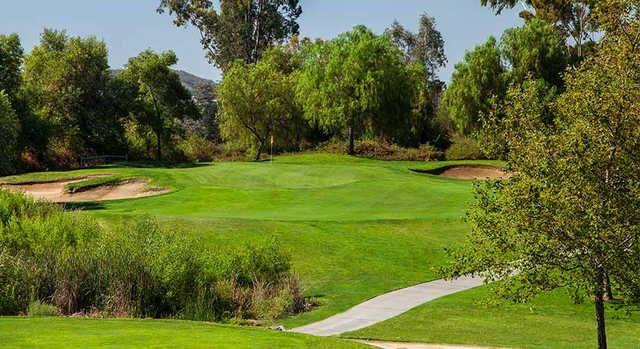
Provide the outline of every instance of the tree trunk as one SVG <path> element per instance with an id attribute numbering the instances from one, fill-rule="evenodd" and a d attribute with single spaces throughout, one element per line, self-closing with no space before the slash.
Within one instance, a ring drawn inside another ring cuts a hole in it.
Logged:
<path id="1" fill-rule="evenodd" d="M 260 160 L 261 154 L 264 146 L 265 140 L 260 140 L 259 148 L 258 148 L 255 160 L 256 162 Z"/>
<path id="2" fill-rule="evenodd" d="M 157 161 L 161 161 L 162 157 L 161 140 L 161 132 L 159 131 L 155 131 L 156 136 L 157 140 L 157 147 L 156 151 Z"/>
<path id="3" fill-rule="evenodd" d="M 606 330 L 605 321 L 604 296 L 604 292 L 603 288 L 604 280 L 600 280 L 596 286 L 595 293 L 595 305 L 597 326 L 598 338 L 598 349 L 607 349 L 607 345 Z"/>
<path id="4" fill-rule="evenodd" d="M 610 301 L 614 300 L 614 298 L 611 285 L 611 281 L 608 273 L 605 270 L 604 275 L 604 297 L 603 297 L 605 301 Z"/>
<path id="5" fill-rule="evenodd" d="M 349 141 L 349 145 L 348 154 L 350 155 L 354 155 L 355 153 L 354 140 L 354 136 L 353 127 L 351 126 L 349 126 L 348 131 Z"/>

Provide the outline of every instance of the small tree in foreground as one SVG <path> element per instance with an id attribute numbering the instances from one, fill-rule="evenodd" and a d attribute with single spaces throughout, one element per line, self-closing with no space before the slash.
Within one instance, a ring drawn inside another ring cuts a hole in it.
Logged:
<path id="1" fill-rule="evenodd" d="M 599 349 L 607 348 L 605 324 L 605 294 L 613 282 L 620 290 L 637 289 L 640 230 L 640 94 L 640 33 L 638 5 L 618 7 L 626 12 L 615 17 L 619 20 L 617 28 L 607 33 L 596 56 L 588 59 L 583 66 L 566 77 L 566 90 L 555 103 L 557 117 L 553 126 L 546 126 L 539 116 L 543 106 L 537 104 L 533 86 L 523 90 L 520 102 L 513 105 L 506 117 L 511 125 L 507 139 L 510 150 L 507 168 L 514 174 L 513 179 L 476 185 L 476 198 L 468 217 L 474 227 L 465 248 L 454 252 L 454 261 L 447 269 L 451 276 L 473 273 L 486 274 L 489 281 L 502 280 L 495 286 L 496 294 L 518 301 L 525 300 L 540 292 L 562 287 L 571 287 L 589 292 L 595 305 Z"/>

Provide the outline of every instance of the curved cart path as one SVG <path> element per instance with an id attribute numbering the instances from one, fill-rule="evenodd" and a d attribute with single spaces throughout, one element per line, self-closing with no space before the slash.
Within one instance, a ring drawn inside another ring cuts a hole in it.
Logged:
<path id="1" fill-rule="evenodd" d="M 467 290 L 484 284 L 482 278 L 463 277 L 452 281 L 436 280 L 384 294 L 357 305 L 345 312 L 333 316 L 321 321 L 293 329 L 290 331 L 319 336 L 331 336 L 364 328 L 399 315 L 413 308 L 435 299 L 451 294 Z"/>

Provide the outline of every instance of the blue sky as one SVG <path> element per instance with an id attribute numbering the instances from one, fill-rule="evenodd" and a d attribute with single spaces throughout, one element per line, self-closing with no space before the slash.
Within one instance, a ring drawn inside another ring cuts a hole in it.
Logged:
<path id="1" fill-rule="evenodd" d="M 68 30 L 68 34 L 84 36 L 94 35 L 106 42 L 110 53 L 110 66 L 120 68 L 129 58 L 148 48 L 158 51 L 173 49 L 180 59 L 179 68 L 205 78 L 220 80 L 220 72 L 208 63 L 201 48 L 197 31 L 192 28 L 176 28 L 168 15 L 160 15 L 155 12 L 159 0 L 65 0 L 61 1 L 41 0 L 24 0 L 20 1 L 4 1 L 0 15 L 0 33 L 18 33 L 27 52 L 36 44 L 44 27 Z M 465 51 L 483 42 L 491 35 L 500 36 L 504 29 L 523 24 L 517 15 L 519 9 L 496 16 L 488 9 L 479 6 L 481 0 L 302 0 L 304 13 L 300 20 L 302 36 L 330 39 L 360 23 L 381 34 L 395 19 L 413 31 L 417 28 L 419 14 L 426 12 L 436 18 L 438 26 L 445 39 L 445 48 L 449 61 L 448 66 L 439 72 L 442 79 L 448 81 L 455 64 L 463 58 Z"/>

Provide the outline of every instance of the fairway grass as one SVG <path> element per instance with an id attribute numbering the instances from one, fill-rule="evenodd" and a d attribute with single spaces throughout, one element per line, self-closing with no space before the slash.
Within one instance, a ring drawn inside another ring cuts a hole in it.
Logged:
<path id="1" fill-rule="evenodd" d="M 74 348 L 172 348 L 261 349 L 283 348 L 334 349 L 353 349 L 368 348 L 363 345 L 349 341 L 330 338 L 324 338 L 253 328 L 229 326 L 200 322 L 165 320 L 125 320 L 103 319 L 41 318 L 16 317 L 0 317 L 0 348 L 53 348 L 57 349 Z"/>
<path id="2" fill-rule="evenodd" d="M 274 162 L 246 162 L 203 164 L 173 168 L 148 166 L 144 164 L 113 165 L 78 171 L 39 173 L 1 178 L 10 182 L 29 182 L 101 174 L 113 176 L 150 178 L 152 186 L 172 189 L 171 193 L 145 198 L 88 203 L 69 206 L 82 209 L 109 224 L 117 224 L 137 216 L 151 215 L 167 226 L 198 236 L 209 248 L 218 249 L 263 240 L 275 235 L 292 256 L 294 269 L 300 274 L 305 294 L 313 297 L 323 305 L 311 312 L 280 321 L 289 328 L 320 320 L 382 293 L 438 278 L 434 269 L 444 261 L 444 248 L 460 241 L 469 228 L 462 222 L 465 208 L 472 198 L 471 181 L 441 178 L 437 176 L 415 173 L 409 169 L 425 169 L 454 164 L 490 164 L 496 162 L 391 162 L 328 154 L 311 154 L 277 157 Z"/>
<path id="3" fill-rule="evenodd" d="M 500 164 L 486 161 L 430 162 L 407 162 L 381 161 L 329 154 L 307 154 L 277 157 L 274 162 L 249 162 L 198 164 L 180 167 L 165 167 L 134 163 L 104 166 L 76 171 L 37 173 L 1 178 L 0 181 L 19 182 L 41 181 L 100 174 L 112 176 L 147 178 L 152 186 L 172 189 L 170 193 L 144 198 L 73 204 L 68 207 L 81 209 L 108 225 L 125 224 L 136 217 L 150 215 L 166 226 L 200 238 L 205 247 L 222 250 L 247 243 L 258 243 L 275 236 L 291 255 L 294 270 L 299 273 L 305 294 L 321 304 L 310 312 L 268 323 L 292 328 L 324 319 L 371 298 L 393 290 L 433 280 L 439 277 L 435 270 L 445 261 L 445 248 L 461 243 L 470 228 L 463 220 L 467 206 L 473 199 L 471 181 L 412 172 L 459 164 Z M 565 293 L 557 293 L 534 303 L 533 313 L 528 305 L 488 308 L 476 305 L 486 290 L 480 288 L 434 301 L 393 319 L 348 335 L 353 337 L 400 341 L 507 346 L 530 348 L 592 348 L 595 333 L 592 304 L 573 305 Z M 640 347 L 640 326 L 637 319 L 610 318 L 611 347 L 629 348 Z M 93 338 L 93 334 L 72 326 L 76 320 L 52 320 L 0 319 L 0 332 L 14 321 L 26 321 L 24 331 L 46 331 L 47 320 L 58 326 L 66 326 L 70 344 L 75 336 Z M 171 326 L 191 326 L 191 338 L 197 342 L 201 327 L 213 325 L 183 322 L 141 321 L 149 336 L 158 331 L 158 338 L 171 337 Z M 98 320 L 94 322 L 76 322 L 93 326 L 113 326 L 112 339 L 135 337 L 136 321 Z M 234 328 L 224 334 L 240 348 L 248 342 L 258 348 L 279 334 L 256 332 L 247 338 L 240 329 Z M 282 337 L 283 348 L 302 337 Z M 190 335 L 176 336 L 175 340 L 183 340 L 191 346 Z M 216 337 L 218 330 L 205 335 Z"/>
<path id="4" fill-rule="evenodd" d="M 399 316 L 364 329 L 343 334 L 342 337 L 351 338 L 412 342 L 459 344 L 536 349 L 548 348 L 561 349 L 589 349 L 597 347 L 597 338 L 595 324 L 595 315 L 592 302 L 586 299 L 583 304 L 576 305 L 570 300 L 567 290 L 561 289 L 538 297 L 530 304 L 509 304 L 490 306 L 481 304 L 488 294 L 488 287 L 481 287 L 438 299 L 411 310 Z M 622 310 L 617 310 L 615 304 L 607 304 L 607 331 L 610 348 L 640 348 L 640 314 L 635 313 L 630 315 Z"/>

